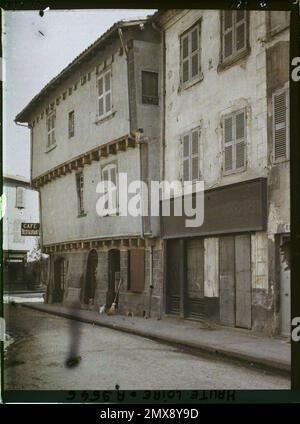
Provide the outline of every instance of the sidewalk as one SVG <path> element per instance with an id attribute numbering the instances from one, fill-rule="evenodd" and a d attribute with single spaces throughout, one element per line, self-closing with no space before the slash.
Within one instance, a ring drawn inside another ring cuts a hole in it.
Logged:
<path id="1" fill-rule="evenodd" d="M 241 362 L 246 365 L 255 366 L 274 372 L 288 375 L 290 371 L 290 342 L 277 338 L 268 338 L 251 334 L 246 331 L 221 327 L 208 327 L 203 323 L 171 318 L 165 318 L 161 320 L 136 317 L 129 317 L 118 315 L 111 316 L 101 315 L 96 311 L 73 309 L 58 305 L 38 303 L 21 303 L 25 307 L 68 318 L 125 332 L 144 337 L 161 342 L 171 344 L 194 353 L 209 353 L 220 359 L 225 358 Z"/>

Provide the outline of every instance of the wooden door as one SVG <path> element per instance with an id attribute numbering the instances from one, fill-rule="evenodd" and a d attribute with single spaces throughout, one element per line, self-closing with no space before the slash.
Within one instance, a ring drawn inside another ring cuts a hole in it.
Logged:
<path id="1" fill-rule="evenodd" d="M 249 235 L 239 235 L 235 237 L 235 258 L 236 280 L 236 327 L 251 329 L 251 258 L 251 244 Z"/>
<path id="2" fill-rule="evenodd" d="M 220 268 L 219 272 L 220 276 L 220 322 L 224 325 L 235 327 L 235 249 L 234 236 L 226 236 L 224 237 L 220 237 L 219 242 L 219 264 Z"/>
<path id="3" fill-rule="evenodd" d="M 180 265 L 183 259 L 182 256 L 180 240 L 176 238 L 176 240 L 167 240 L 166 256 L 167 254 L 166 261 L 166 311 L 168 314 L 179 315 L 180 313 L 180 286 L 181 270 Z"/>
<path id="4" fill-rule="evenodd" d="M 189 240 L 186 242 L 187 264 L 187 277 L 186 275 L 187 287 L 186 314 L 188 317 L 198 319 L 205 319 L 204 298 L 204 246 L 203 239 L 196 239 L 194 240 Z"/>

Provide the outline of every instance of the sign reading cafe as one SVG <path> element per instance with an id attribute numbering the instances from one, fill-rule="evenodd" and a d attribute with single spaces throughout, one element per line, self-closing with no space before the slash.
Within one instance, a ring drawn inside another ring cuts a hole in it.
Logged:
<path id="1" fill-rule="evenodd" d="M 39 236 L 40 232 L 40 224 L 38 223 L 21 223 L 21 235 L 24 236 Z"/>

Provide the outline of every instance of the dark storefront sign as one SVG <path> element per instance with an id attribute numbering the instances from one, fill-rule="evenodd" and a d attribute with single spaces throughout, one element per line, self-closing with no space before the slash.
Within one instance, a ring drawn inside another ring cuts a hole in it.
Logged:
<path id="1" fill-rule="evenodd" d="M 38 223 L 21 223 L 21 235 L 24 236 L 39 236 L 40 234 L 40 224 Z"/>
<path id="2" fill-rule="evenodd" d="M 261 178 L 212 189 L 205 191 L 204 196 L 204 222 L 202 226 L 198 227 L 186 227 L 185 222 L 190 217 L 172 215 L 173 206 L 171 201 L 171 216 L 161 216 L 162 234 L 163 238 L 176 238 L 188 236 L 201 236 L 265 230 L 267 222 L 267 187 L 266 178 Z"/>

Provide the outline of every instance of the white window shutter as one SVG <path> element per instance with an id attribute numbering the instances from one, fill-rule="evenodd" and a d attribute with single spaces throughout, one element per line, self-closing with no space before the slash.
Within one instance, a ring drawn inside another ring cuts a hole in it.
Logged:
<path id="1" fill-rule="evenodd" d="M 235 167 L 236 169 L 240 169 L 245 167 L 245 155 L 246 151 L 245 138 L 245 111 L 241 111 L 243 112 L 238 112 L 235 117 L 235 125 L 236 131 L 235 138 L 236 136 L 235 153 Z"/>
<path id="2" fill-rule="evenodd" d="M 25 191 L 23 187 L 16 187 L 16 207 L 19 208 L 24 208 L 25 206 Z"/>
<path id="3" fill-rule="evenodd" d="M 183 181 L 189 181 L 190 179 L 190 136 L 188 135 L 184 135 L 183 138 L 182 142 L 183 144 Z"/>
<path id="4" fill-rule="evenodd" d="M 224 133 L 224 169 L 225 173 L 227 173 L 233 170 L 233 117 L 231 116 L 229 117 L 224 119 L 223 123 Z"/>
<path id="5" fill-rule="evenodd" d="M 235 50 L 238 51 L 243 50 L 246 46 L 246 12 L 243 10 L 237 10 L 235 13 Z"/>
<path id="6" fill-rule="evenodd" d="M 224 11 L 223 16 L 223 57 L 224 59 L 230 57 L 233 53 L 234 34 L 233 33 L 233 11 Z"/>
<path id="7" fill-rule="evenodd" d="M 273 94 L 273 135 L 274 157 L 275 161 L 283 160 L 287 158 L 287 119 L 288 115 L 287 92 L 285 91 L 281 91 Z"/>
<path id="8" fill-rule="evenodd" d="M 192 132 L 191 145 L 191 156 L 192 160 L 191 167 L 191 180 L 194 181 L 199 179 L 199 130 L 197 130 Z"/>

